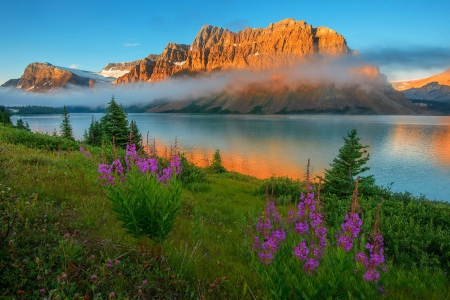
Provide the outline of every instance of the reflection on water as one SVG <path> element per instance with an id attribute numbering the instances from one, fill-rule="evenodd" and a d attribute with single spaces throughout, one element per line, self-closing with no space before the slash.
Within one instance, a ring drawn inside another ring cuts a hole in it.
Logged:
<path id="1" fill-rule="evenodd" d="M 320 176 L 337 155 L 339 149 L 343 144 L 342 137 L 353 128 L 357 128 L 361 143 L 369 145 L 371 174 L 375 175 L 377 183 L 385 186 L 392 182 L 394 191 L 409 191 L 416 195 L 423 194 L 432 199 L 450 201 L 448 182 L 450 182 L 450 117 L 382 116 L 264 116 L 174 114 L 129 114 L 129 119 L 135 120 L 146 141 L 147 133 L 150 140 L 154 139 L 160 155 L 170 151 L 176 136 L 181 150 L 185 152 L 189 160 L 200 166 L 206 166 L 211 159 L 215 150 L 219 148 L 224 166 L 228 169 L 261 178 L 266 178 L 272 175 L 303 178 L 308 158 L 311 158 L 311 173 Z M 61 116 L 29 116 L 20 118 L 29 123 L 32 130 L 52 133 L 61 123 Z M 84 131 L 90 124 L 92 114 L 71 114 L 71 122 L 76 138 L 81 139 Z M 95 118 L 99 119 L 103 115 L 94 113 Z"/>

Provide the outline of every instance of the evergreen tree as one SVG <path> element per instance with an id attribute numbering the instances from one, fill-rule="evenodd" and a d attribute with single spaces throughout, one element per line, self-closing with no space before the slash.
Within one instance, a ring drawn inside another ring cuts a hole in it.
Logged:
<path id="1" fill-rule="evenodd" d="M 344 146 L 340 148 L 338 156 L 334 159 L 330 169 L 325 169 L 324 190 L 341 196 L 347 196 L 352 195 L 356 179 L 358 175 L 371 169 L 365 165 L 369 159 L 369 155 L 366 149 L 370 146 L 360 144 L 360 138 L 357 137 L 357 129 L 352 129 L 347 135 L 347 137 L 343 137 L 344 141 Z M 360 176 L 358 187 L 358 191 L 363 194 L 372 194 L 375 182 L 373 175 L 364 177 Z"/>
<path id="2" fill-rule="evenodd" d="M 10 116 L 5 106 L 0 106 L 0 123 L 2 123 L 4 125 L 12 125 L 12 123 L 10 119 Z"/>
<path id="3" fill-rule="evenodd" d="M 226 170 L 224 166 L 223 167 L 222 162 L 219 150 L 217 148 L 214 154 L 212 162 L 210 167 L 209 168 L 215 173 L 222 173 L 226 172 Z"/>
<path id="4" fill-rule="evenodd" d="M 21 118 L 16 121 L 16 125 L 17 129 L 31 131 L 29 127 L 28 123 L 26 123 L 26 126 Z"/>
<path id="5" fill-rule="evenodd" d="M 140 133 L 135 121 L 131 119 L 130 123 L 130 127 L 129 132 L 131 136 L 130 138 L 129 136 L 129 142 L 136 145 L 136 149 L 139 150 L 140 150 L 141 146 L 142 136 Z"/>
<path id="6" fill-rule="evenodd" d="M 114 139 L 114 141 L 116 146 L 124 149 L 129 140 L 129 127 L 126 113 L 124 111 L 122 105 L 118 105 L 115 100 L 113 95 L 109 103 L 105 114 L 102 118 L 100 122 L 102 126 L 105 139 L 106 139 L 112 143 Z"/>
<path id="7" fill-rule="evenodd" d="M 84 142 L 85 142 L 90 145 L 97 146 L 101 146 L 102 143 L 103 131 L 101 123 L 92 116 L 92 118 L 91 123 L 87 132 L 85 129 L 84 138 Z"/>
<path id="8" fill-rule="evenodd" d="M 73 136 L 72 126 L 70 124 L 70 116 L 67 111 L 66 107 L 64 105 L 63 109 L 62 116 L 63 119 L 61 125 L 60 123 L 61 136 L 64 138 L 72 140 L 75 140 Z"/>

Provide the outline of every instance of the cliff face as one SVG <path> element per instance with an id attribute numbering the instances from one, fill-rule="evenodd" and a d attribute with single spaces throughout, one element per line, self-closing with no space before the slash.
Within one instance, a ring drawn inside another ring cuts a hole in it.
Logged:
<path id="1" fill-rule="evenodd" d="M 71 72 L 54 66 L 48 63 L 32 63 L 27 66 L 22 76 L 18 81 L 7 85 L 16 87 L 27 91 L 40 92 L 66 87 L 69 83 L 78 86 L 91 87 L 95 86 L 95 81 L 91 79 L 79 76 Z M 8 81 L 5 85 L 11 81 Z"/>
<path id="2" fill-rule="evenodd" d="M 296 21 L 292 19 L 288 19 L 272 24 L 264 29 L 259 28 L 255 29 L 247 28 L 237 33 L 232 32 L 226 29 L 209 25 L 203 26 L 190 46 L 178 44 L 169 43 L 156 61 L 156 66 L 152 69 L 147 70 L 152 73 L 133 72 L 138 76 L 131 82 L 144 81 L 160 81 L 177 74 L 208 72 L 215 70 L 238 69 L 249 69 L 258 71 L 290 66 L 302 61 L 312 61 L 317 59 L 317 55 L 332 56 L 339 56 L 351 53 L 343 36 L 330 29 L 323 27 L 315 28 L 303 21 Z M 130 77 L 117 79 L 116 83 L 130 82 Z"/>

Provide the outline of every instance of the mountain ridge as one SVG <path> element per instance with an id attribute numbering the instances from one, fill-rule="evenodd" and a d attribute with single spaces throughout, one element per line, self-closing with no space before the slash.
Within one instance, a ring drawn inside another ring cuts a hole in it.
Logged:
<path id="1" fill-rule="evenodd" d="M 110 63 L 99 72 L 92 72 L 53 66 L 47 63 L 35 63 L 28 65 L 19 81 L 11 80 L 4 84 L 28 91 L 39 92 L 78 85 L 84 87 L 97 88 L 114 85 L 117 89 L 130 84 L 137 84 L 152 89 L 152 84 L 170 79 L 172 83 L 188 78 L 208 78 L 219 81 L 217 74 L 230 77 L 221 90 L 211 91 L 203 95 L 192 95 L 189 100 L 184 95 L 163 105 L 144 105 L 149 112 L 182 111 L 191 106 L 202 107 L 201 111 L 231 111 L 239 113 L 247 113 L 257 111 L 267 114 L 308 110 L 340 110 L 346 107 L 358 107 L 379 114 L 416 114 L 421 110 L 402 94 L 393 89 L 384 75 L 380 73 L 378 67 L 362 63 L 338 64 L 339 59 L 350 57 L 357 60 L 358 56 L 348 46 L 344 36 L 329 28 L 323 26 L 315 27 L 305 22 L 288 18 L 276 23 L 270 23 L 267 28 L 246 28 L 236 33 L 224 28 L 205 24 L 199 31 L 190 45 L 174 43 L 168 43 L 162 53 L 158 55 L 152 54 L 142 59 L 121 63 Z M 166 99 L 162 96 L 148 99 L 149 103 L 165 103 Z"/>

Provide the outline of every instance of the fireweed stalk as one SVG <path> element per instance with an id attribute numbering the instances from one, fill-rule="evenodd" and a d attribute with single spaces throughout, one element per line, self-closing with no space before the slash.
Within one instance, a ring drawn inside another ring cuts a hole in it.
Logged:
<path id="1" fill-rule="evenodd" d="M 147 172 L 155 174 L 156 178 L 165 185 L 174 174 L 180 174 L 180 159 L 177 155 L 172 157 L 168 167 L 158 172 L 158 161 L 156 158 L 144 157 L 138 157 L 135 144 L 126 145 L 126 152 L 125 159 L 126 171 L 129 172 L 134 165 L 145 175 Z M 124 181 L 125 173 L 120 159 L 116 159 L 110 164 L 99 164 L 98 171 L 101 175 L 97 179 L 101 181 L 103 185 L 115 185 L 118 179 L 122 182 Z"/>
<path id="2" fill-rule="evenodd" d="M 357 177 L 355 185 L 355 189 L 353 193 L 352 201 L 352 205 L 349 213 L 346 214 L 344 221 L 341 226 L 342 230 L 337 232 L 336 237 L 337 242 L 337 246 L 343 249 L 348 253 L 353 247 L 354 241 L 358 236 L 361 230 L 362 222 L 359 215 L 358 190 L 358 185 L 359 177 Z"/>
<path id="3" fill-rule="evenodd" d="M 295 226 L 295 232 L 301 236 L 301 241 L 294 249 L 293 254 L 300 260 L 304 261 L 303 270 L 310 275 L 315 269 L 319 267 L 319 262 L 323 255 L 323 251 L 326 246 L 326 228 L 323 221 L 323 217 L 320 211 L 320 202 L 318 197 L 315 201 L 314 196 L 313 187 L 309 184 L 306 196 L 303 192 L 302 194 L 296 211 L 291 211 L 287 214 L 290 216 L 288 223 L 293 222 Z"/>
<path id="4" fill-rule="evenodd" d="M 266 201 L 265 209 L 262 214 L 259 218 L 256 226 L 256 230 L 257 234 L 254 238 L 254 244 L 253 249 L 257 250 L 257 255 L 261 263 L 268 265 L 271 263 L 278 248 L 279 243 L 286 238 L 285 230 L 284 230 L 281 218 L 276 211 L 274 201 L 273 200 L 269 201 Z"/>
<path id="5" fill-rule="evenodd" d="M 361 264 L 365 267 L 366 271 L 363 276 L 365 280 L 374 282 L 378 282 L 380 275 L 379 268 L 385 272 L 387 271 L 385 264 L 384 251 L 384 247 L 383 238 L 380 232 L 379 224 L 378 220 L 381 203 L 377 207 L 376 219 L 375 217 L 374 227 L 372 235 L 372 242 L 367 243 L 365 247 L 368 250 L 369 254 L 367 257 L 366 253 L 362 252 L 357 253 L 356 257 L 356 261 Z"/>

